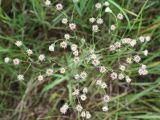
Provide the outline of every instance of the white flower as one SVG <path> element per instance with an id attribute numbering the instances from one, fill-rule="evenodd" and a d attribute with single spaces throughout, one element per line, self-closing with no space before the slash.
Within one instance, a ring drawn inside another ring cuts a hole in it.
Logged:
<path id="1" fill-rule="evenodd" d="M 133 58 L 136 63 L 139 63 L 141 59 L 139 55 L 135 55 L 134 58 Z"/>
<path id="2" fill-rule="evenodd" d="M 92 28 L 93 33 L 94 32 L 98 32 L 99 31 L 99 27 L 97 25 L 93 25 Z"/>
<path id="3" fill-rule="evenodd" d="M 107 103 L 110 101 L 110 96 L 106 95 L 103 97 L 103 101 Z"/>
<path id="4" fill-rule="evenodd" d="M 74 77 L 74 79 L 79 80 L 80 79 L 80 75 L 78 74 L 77 73 Z"/>
<path id="5" fill-rule="evenodd" d="M 79 63 L 80 59 L 79 57 L 74 57 L 73 61 L 76 63 Z"/>
<path id="6" fill-rule="evenodd" d="M 68 19 L 67 18 L 63 18 L 62 21 L 63 24 L 67 24 L 68 23 Z"/>
<path id="7" fill-rule="evenodd" d="M 71 50 L 74 51 L 76 51 L 78 47 L 76 44 L 72 44 L 71 46 Z"/>
<path id="8" fill-rule="evenodd" d="M 124 71 L 126 67 L 124 65 L 120 65 L 119 69 L 123 71 Z"/>
<path id="9" fill-rule="evenodd" d="M 100 63 L 101 62 L 97 59 L 93 59 L 95 60 L 92 60 L 92 64 L 95 66 L 99 65 Z"/>
<path id="10" fill-rule="evenodd" d="M 110 28 L 113 32 L 116 28 L 116 26 L 115 25 L 111 25 Z"/>
<path id="11" fill-rule="evenodd" d="M 117 48 L 120 48 L 121 47 L 121 43 L 119 42 L 115 42 L 114 46 Z"/>
<path id="12" fill-rule="evenodd" d="M 61 3 L 57 3 L 59 4 L 56 4 L 56 9 L 58 10 L 62 10 L 63 9 L 63 5 Z"/>
<path id="13" fill-rule="evenodd" d="M 106 87 L 107 89 L 107 84 L 104 82 L 101 83 L 101 88 L 105 89 Z"/>
<path id="14" fill-rule="evenodd" d="M 92 54 L 96 53 L 95 52 L 95 50 L 93 49 L 89 49 L 89 53 Z"/>
<path id="15" fill-rule="evenodd" d="M 49 46 L 49 51 L 54 52 L 55 48 L 55 46 L 56 45 L 52 44 Z"/>
<path id="16" fill-rule="evenodd" d="M 67 49 L 67 43 L 68 42 L 64 41 L 60 43 L 60 47 L 65 49 L 66 47 Z"/>
<path id="17" fill-rule="evenodd" d="M 105 113 L 106 112 L 108 111 L 108 106 L 103 106 L 102 109 Z"/>
<path id="18" fill-rule="evenodd" d="M 126 61 L 128 64 L 132 64 L 132 57 L 131 59 L 130 57 L 126 59 Z"/>
<path id="19" fill-rule="evenodd" d="M 53 70 L 51 69 L 47 69 L 46 74 L 49 76 L 53 74 Z"/>
<path id="20" fill-rule="evenodd" d="M 82 118 L 86 117 L 86 112 L 84 111 L 81 112 L 81 117 L 84 117 Z"/>
<path id="21" fill-rule="evenodd" d="M 83 95 L 80 95 L 81 100 L 84 101 L 88 98 L 87 97 L 85 94 L 81 94 Z"/>
<path id="22" fill-rule="evenodd" d="M 71 30 L 75 30 L 76 28 L 76 24 L 75 23 L 71 23 L 70 22 L 69 27 Z"/>
<path id="23" fill-rule="evenodd" d="M 88 93 L 88 88 L 86 87 L 84 87 L 82 91 L 84 93 Z"/>
<path id="24" fill-rule="evenodd" d="M 44 54 L 40 54 L 38 58 L 40 61 L 44 61 L 45 59 L 45 55 Z"/>
<path id="25" fill-rule="evenodd" d="M 47 6 L 51 5 L 51 1 L 50 0 L 46 0 L 45 3 L 46 7 Z"/>
<path id="26" fill-rule="evenodd" d="M 114 72 L 113 73 L 112 72 L 110 76 L 112 80 L 118 79 L 117 78 L 117 74 L 118 73 Z"/>
<path id="27" fill-rule="evenodd" d="M 143 52 L 145 56 L 148 56 L 148 50 L 144 50 Z"/>
<path id="28" fill-rule="evenodd" d="M 110 51 L 112 51 L 116 50 L 116 49 L 115 45 L 110 45 L 109 49 L 110 47 Z"/>
<path id="29" fill-rule="evenodd" d="M 123 19 L 123 16 L 120 12 L 117 16 L 118 19 L 121 20 Z"/>
<path id="30" fill-rule="evenodd" d="M 43 75 L 39 75 L 38 78 L 39 82 L 40 81 L 44 80 L 44 76 Z"/>
<path id="31" fill-rule="evenodd" d="M 10 62 L 10 58 L 9 57 L 5 57 L 4 60 L 5 63 L 9 63 Z"/>
<path id="32" fill-rule="evenodd" d="M 130 46 L 134 47 L 136 44 L 137 43 L 136 40 L 131 40 L 130 44 L 129 42 Z"/>
<path id="33" fill-rule="evenodd" d="M 91 54 L 90 57 L 92 59 L 96 59 L 97 58 L 96 54 Z"/>
<path id="34" fill-rule="evenodd" d="M 106 13 L 112 13 L 112 10 L 108 7 L 106 7 L 105 10 Z"/>
<path id="35" fill-rule="evenodd" d="M 65 104 L 60 108 L 60 112 L 63 114 L 66 114 L 68 109 L 69 109 L 69 106 L 66 104 Z"/>
<path id="36" fill-rule="evenodd" d="M 17 76 L 18 81 L 19 80 L 24 80 L 24 75 L 20 74 Z"/>
<path id="37" fill-rule="evenodd" d="M 102 80 L 100 79 L 99 78 L 96 82 L 96 85 L 101 85 L 102 84 Z"/>
<path id="38" fill-rule="evenodd" d="M 22 46 L 22 41 L 17 41 L 16 40 L 15 45 L 18 47 Z"/>
<path id="39" fill-rule="evenodd" d="M 73 54 L 74 56 L 78 56 L 79 54 L 78 50 L 74 51 Z"/>
<path id="40" fill-rule="evenodd" d="M 130 83 L 131 82 L 131 78 L 128 76 L 125 77 L 127 83 Z"/>
<path id="41" fill-rule="evenodd" d="M 19 65 L 20 64 L 20 60 L 18 58 L 14 58 L 16 59 L 13 59 L 13 64 L 15 65 Z"/>
<path id="42" fill-rule="evenodd" d="M 86 112 L 86 119 L 90 119 L 91 118 L 91 114 L 87 111 Z"/>
<path id="43" fill-rule="evenodd" d="M 105 73 L 106 71 L 106 70 L 105 66 L 101 66 L 99 70 L 101 73 Z"/>
<path id="44" fill-rule="evenodd" d="M 145 41 L 145 37 L 144 36 L 140 36 L 139 38 L 140 42 L 144 42 Z"/>
<path id="45" fill-rule="evenodd" d="M 85 78 L 86 80 L 87 74 L 87 73 L 83 71 L 83 72 L 80 73 L 80 78 L 84 80 Z"/>
<path id="46" fill-rule="evenodd" d="M 125 78 L 125 77 L 121 72 L 118 76 L 118 79 L 121 80 Z"/>
<path id="47" fill-rule="evenodd" d="M 31 49 L 27 49 L 27 51 L 26 51 L 29 56 L 33 54 L 33 51 Z"/>
<path id="48" fill-rule="evenodd" d="M 104 6 L 109 6 L 110 5 L 109 2 L 105 1 L 107 2 L 104 2 Z"/>
<path id="49" fill-rule="evenodd" d="M 102 6 L 102 4 L 100 3 L 96 3 L 95 5 L 96 9 L 100 9 Z"/>
<path id="50" fill-rule="evenodd" d="M 63 74 L 65 73 L 65 68 L 60 68 L 60 73 Z"/>
<path id="51" fill-rule="evenodd" d="M 147 42 L 150 41 L 151 37 L 150 36 L 146 36 L 145 38 Z"/>
<path id="52" fill-rule="evenodd" d="M 79 112 L 81 112 L 83 108 L 79 103 L 77 106 L 76 104 L 76 110 Z"/>
<path id="53" fill-rule="evenodd" d="M 96 19 L 92 17 L 93 18 L 91 18 L 88 20 L 92 23 L 94 23 Z"/>
<path id="54" fill-rule="evenodd" d="M 65 34 L 64 37 L 67 41 L 68 40 L 70 39 L 70 34 Z"/>
<path id="55" fill-rule="evenodd" d="M 98 23 L 96 24 L 103 24 L 103 19 L 102 18 L 98 18 L 96 22 Z"/>
<path id="56" fill-rule="evenodd" d="M 143 65 L 142 63 L 142 65 L 139 69 L 138 71 L 139 75 L 147 75 L 148 74 L 148 70 L 146 69 L 146 65 Z"/>
<path id="57" fill-rule="evenodd" d="M 71 94 L 74 95 L 78 96 L 80 92 L 79 93 L 79 89 L 75 89 L 73 93 Z"/>

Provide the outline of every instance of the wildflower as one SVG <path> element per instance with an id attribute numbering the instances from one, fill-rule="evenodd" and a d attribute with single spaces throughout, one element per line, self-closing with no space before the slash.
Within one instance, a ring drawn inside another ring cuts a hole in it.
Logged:
<path id="1" fill-rule="evenodd" d="M 115 25 L 111 25 L 110 28 L 113 32 L 116 28 L 116 26 Z"/>
<path id="2" fill-rule="evenodd" d="M 141 36 L 139 38 L 140 42 L 144 42 L 145 41 L 145 37 Z"/>
<path id="3" fill-rule="evenodd" d="M 126 61 L 128 64 L 132 64 L 132 57 L 131 59 L 130 57 L 126 59 Z"/>
<path id="4" fill-rule="evenodd" d="M 70 34 L 65 34 L 64 37 L 66 40 L 70 39 Z"/>
<path id="5" fill-rule="evenodd" d="M 123 20 L 123 16 L 120 12 L 117 16 L 117 17 L 119 20 Z"/>
<path id="6" fill-rule="evenodd" d="M 100 3 L 96 3 L 95 5 L 96 9 L 100 9 L 102 6 L 102 4 Z"/>
<path id="7" fill-rule="evenodd" d="M 14 58 L 16 59 L 13 59 L 13 64 L 15 65 L 19 65 L 20 64 L 20 60 L 18 58 Z"/>
<path id="8" fill-rule="evenodd" d="M 134 47 L 136 44 L 137 43 L 136 40 L 131 40 L 130 45 L 130 46 Z"/>
<path id="9" fill-rule="evenodd" d="M 59 4 L 56 4 L 56 9 L 60 11 L 61 10 L 63 9 L 63 5 L 61 3 L 57 3 Z"/>
<path id="10" fill-rule="evenodd" d="M 75 23 L 71 23 L 70 22 L 69 27 L 71 30 L 75 30 L 76 28 L 76 24 Z"/>
<path id="11" fill-rule="evenodd" d="M 93 59 L 95 60 L 92 60 L 92 64 L 95 66 L 99 65 L 100 63 L 101 62 L 97 59 Z"/>
<path id="12" fill-rule="evenodd" d="M 51 44 L 49 47 L 49 51 L 54 52 L 55 48 L 54 44 Z"/>
<path id="13" fill-rule="evenodd" d="M 71 46 L 71 50 L 74 51 L 78 50 L 77 49 L 77 45 L 76 44 L 72 44 Z"/>
<path id="14" fill-rule="evenodd" d="M 95 50 L 94 49 L 90 49 L 89 52 L 90 54 L 94 54 L 95 52 Z"/>
<path id="15" fill-rule="evenodd" d="M 67 43 L 68 42 L 64 41 L 60 43 L 60 47 L 65 49 L 66 47 L 67 49 Z"/>
<path id="16" fill-rule="evenodd" d="M 135 55 L 134 58 L 133 58 L 136 63 L 139 63 L 141 59 L 139 55 Z"/>
<path id="17" fill-rule="evenodd" d="M 40 61 L 44 61 L 45 59 L 45 55 L 44 54 L 40 54 L 38 58 Z"/>
<path id="18" fill-rule="evenodd" d="M 105 73 L 106 71 L 106 70 L 105 66 L 101 66 L 99 70 L 101 73 Z"/>
<path id="19" fill-rule="evenodd" d="M 29 56 L 33 54 L 33 51 L 31 49 L 27 49 L 27 51 L 26 51 Z"/>
<path id="20" fill-rule="evenodd" d="M 146 65 L 142 65 L 139 69 L 138 71 L 139 75 L 147 75 L 148 73 L 147 68 L 146 70 Z"/>
<path id="21" fill-rule="evenodd" d="M 112 13 L 112 10 L 108 7 L 106 7 L 105 10 L 106 13 Z"/>
<path id="22" fill-rule="evenodd" d="M 105 1 L 107 2 L 104 2 L 104 6 L 109 6 L 110 5 L 109 2 Z"/>
<path id="23" fill-rule="evenodd" d="M 98 32 L 99 31 L 99 27 L 97 25 L 93 25 L 92 28 L 93 33 L 94 32 Z"/>
<path id="24" fill-rule="evenodd" d="M 125 66 L 124 65 L 120 65 L 119 69 L 123 71 L 125 70 Z"/>
<path id="25" fill-rule="evenodd" d="M 15 44 L 17 47 L 21 47 L 22 45 L 22 41 L 16 41 Z"/>
<path id="26" fill-rule="evenodd" d="M 96 19 L 92 17 L 92 18 L 89 19 L 90 23 L 94 23 Z"/>
<path id="27" fill-rule="evenodd" d="M 46 74 L 49 76 L 53 74 L 53 70 L 51 69 L 47 69 Z"/>
<path id="28" fill-rule="evenodd" d="M 148 50 L 144 50 L 143 53 L 145 56 L 148 56 Z"/>
<path id="29" fill-rule="evenodd" d="M 79 80 L 80 79 L 80 75 L 78 74 L 77 73 L 74 77 L 74 79 Z"/>
<path id="30" fill-rule="evenodd" d="M 88 93 L 88 88 L 86 87 L 84 87 L 82 91 L 84 93 Z"/>
<path id="31" fill-rule="evenodd" d="M 76 63 L 78 63 L 80 60 L 80 58 L 78 57 L 74 57 L 73 61 Z"/>
<path id="32" fill-rule="evenodd" d="M 86 117 L 86 112 L 84 111 L 81 112 L 81 117 Z"/>
<path id="33" fill-rule="evenodd" d="M 121 47 L 121 43 L 119 42 L 115 42 L 114 46 L 117 48 L 120 48 Z"/>
<path id="34" fill-rule="evenodd" d="M 103 97 L 103 101 L 107 103 L 110 101 L 110 97 L 107 95 L 106 95 Z"/>
<path id="35" fill-rule="evenodd" d="M 74 95 L 78 96 L 80 92 L 79 93 L 79 89 L 75 89 L 73 93 L 71 94 Z"/>
<path id="36" fill-rule="evenodd" d="M 79 113 L 80 112 L 84 109 L 83 108 L 79 103 L 77 106 L 76 104 L 76 109 Z"/>
<path id="37" fill-rule="evenodd" d="M 47 6 L 51 5 L 51 1 L 50 0 L 46 0 L 45 3 L 46 7 Z"/>
<path id="38" fill-rule="evenodd" d="M 5 63 L 9 63 L 10 62 L 10 58 L 9 57 L 5 57 L 4 60 Z"/>
<path id="39" fill-rule="evenodd" d="M 85 78 L 86 80 L 87 74 L 87 73 L 83 71 L 83 72 L 80 73 L 80 78 L 84 80 Z"/>
<path id="40" fill-rule="evenodd" d="M 62 21 L 63 24 L 67 24 L 68 23 L 68 19 L 67 18 L 63 18 Z"/>
<path id="41" fill-rule="evenodd" d="M 88 98 L 87 97 L 85 94 L 81 94 L 83 95 L 80 95 L 81 100 L 84 101 Z"/>
<path id="42" fill-rule="evenodd" d="M 102 18 L 98 18 L 96 22 L 98 23 L 96 24 L 103 24 L 103 19 Z"/>
<path id="43" fill-rule="evenodd" d="M 96 54 L 92 54 L 91 53 L 90 58 L 94 60 L 98 58 L 97 57 Z"/>
<path id="44" fill-rule="evenodd" d="M 100 79 L 99 78 L 96 82 L 96 85 L 101 85 L 102 84 L 102 80 Z"/>
<path id="45" fill-rule="evenodd" d="M 65 72 L 65 68 L 61 68 L 60 71 L 61 74 L 64 74 Z"/>
<path id="46" fill-rule="evenodd" d="M 110 51 L 112 51 L 116 50 L 116 49 L 115 45 L 110 45 L 109 49 L 110 47 Z"/>
<path id="47" fill-rule="evenodd" d="M 103 106 L 102 109 L 105 113 L 106 112 L 108 111 L 108 106 L 106 105 L 107 106 Z"/>
<path id="48" fill-rule="evenodd" d="M 128 76 L 125 77 L 127 83 L 130 83 L 131 82 L 131 78 Z"/>
<path id="49" fill-rule="evenodd" d="M 104 82 L 101 83 L 101 88 L 103 89 L 107 88 L 107 84 Z"/>
<path id="50" fill-rule="evenodd" d="M 114 72 L 113 73 L 112 72 L 110 76 L 112 80 L 118 79 L 117 78 L 117 74 L 118 73 Z"/>
<path id="51" fill-rule="evenodd" d="M 150 36 L 146 36 L 145 38 L 147 42 L 150 41 L 151 37 Z"/>
<path id="52" fill-rule="evenodd" d="M 60 108 L 60 112 L 63 114 L 66 114 L 68 109 L 69 109 L 69 106 L 66 104 L 65 104 Z"/>
<path id="53" fill-rule="evenodd" d="M 90 119 L 91 118 L 91 114 L 87 111 L 86 112 L 86 119 Z"/>
<path id="54" fill-rule="evenodd" d="M 39 75 L 38 78 L 39 82 L 40 81 L 44 80 L 44 76 L 43 75 Z"/>
<path id="55" fill-rule="evenodd" d="M 19 80 L 24 80 L 24 75 L 20 74 L 17 76 L 18 81 Z"/>
<path id="56" fill-rule="evenodd" d="M 118 76 L 118 79 L 121 80 L 125 78 L 125 77 L 121 72 Z"/>

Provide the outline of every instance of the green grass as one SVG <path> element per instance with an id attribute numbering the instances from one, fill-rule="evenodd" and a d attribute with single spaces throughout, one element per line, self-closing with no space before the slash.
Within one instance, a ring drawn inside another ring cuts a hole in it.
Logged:
<path id="1" fill-rule="evenodd" d="M 108 0 L 113 13 L 109 14 L 104 13 L 104 10 L 96 11 L 94 5 L 95 7 L 96 0 L 80 0 L 80 3 L 75 3 L 71 0 L 61 0 L 64 6 L 63 11 L 57 11 L 55 7 L 56 2 L 58 1 L 52 0 L 52 4 L 49 8 L 45 6 L 43 0 L 10 0 L 8 1 L 0 0 L 0 120 L 41 120 L 81 120 L 82 118 L 71 109 L 67 115 L 62 115 L 59 111 L 59 106 L 65 101 L 72 107 L 76 106 L 76 101 L 72 95 L 73 90 L 77 84 L 74 80 L 73 76 L 81 71 L 85 70 L 89 73 L 89 77 L 85 83 L 79 83 L 79 86 L 87 86 L 89 89 L 90 101 L 84 104 L 87 109 L 91 112 L 92 116 L 91 120 L 160 120 L 160 66 L 160 0 Z M 97 55 L 101 58 L 103 65 L 107 66 L 109 70 L 116 69 L 118 62 L 127 57 L 133 54 L 135 49 L 141 52 L 146 49 L 150 50 L 148 57 L 143 57 L 143 63 L 148 65 L 149 75 L 145 76 L 139 76 L 137 72 L 138 68 L 137 64 L 130 65 L 127 73 L 132 77 L 132 81 L 129 85 L 124 81 L 110 81 L 108 75 L 99 75 L 88 62 L 84 59 L 88 54 L 88 50 L 91 48 L 95 48 Z M 73 36 L 69 42 L 78 44 L 81 54 L 81 60 L 79 64 L 75 65 L 72 60 L 72 56 L 68 49 L 66 50 L 62 50 L 56 46 L 56 52 L 50 54 L 48 51 L 48 46 L 53 43 L 58 43 L 63 40 L 64 33 L 69 33 Z M 125 46 L 119 53 L 111 53 L 108 49 L 109 45 L 125 37 L 137 38 L 142 35 L 151 35 L 151 41 L 132 49 Z M 106 92 L 112 97 L 109 103 L 109 112 L 102 112 L 101 107 L 103 103 L 99 102 L 99 98 L 103 94 L 96 95 L 101 90 L 94 87 L 94 83 L 97 76 L 105 79 L 109 85 L 109 89 L 106 91 L 102 91 L 102 94 Z M 67 68 L 64 75 L 57 73 L 41 82 L 37 81 L 37 77 L 40 73 L 44 73 L 47 68 L 53 67 L 55 72 L 59 70 L 57 66 L 59 66 Z M 104 20 L 104 25 L 100 26 L 101 32 L 97 33 L 92 33 L 88 19 L 93 16 L 94 17 L 102 17 Z M 19 57 L 23 61 L 21 65 L 16 67 L 11 64 L 5 64 L 3 59 L 7 56 L 13 58 Z M 67 17 L 69 21 L 77 24 L 77 29 L 73 32 L 69 30 L 69 28 L 61 24 L 62 17 Z M 47 55 L 47 60 L 42 64 L 36 60 L 40 53 Z M 24 44 L 22 48 L 17 48 L 14 44 L 16 40 L 21 40 Z M 32 57 L 25 54 L 26 48 L 32 48 L 34 54 Z M 23 73 L 25 76 L 25 81 L 18 81 L 16 78 L 19 73 Z M 119 12 L 123 13 L 124 19 L 122 22 L 117 20 L 116 16 Z M 109 27 L 113 24 L 117 24 L 117 29 L 113 32 L 108 32 Z M 85 38 L 85 43 L 81 38 Z M 105 0 L 99 0 L 102 2 Z"/>

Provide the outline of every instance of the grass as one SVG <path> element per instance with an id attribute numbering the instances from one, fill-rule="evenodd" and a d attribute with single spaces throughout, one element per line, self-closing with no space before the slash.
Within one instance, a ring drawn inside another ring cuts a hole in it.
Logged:
<path id="1" fill-rule="evenodd" d="M 88 86 L 90 93 L 89 92 L 90 97 L 88 103 L 84 103 L 86 108 L 92 113 L 92 120 L 160 120 L 160 94 L 159 96 L 160 88 L 160 13 L 160 0 L 108 0 L 113 11 L 113 13 L 109 14 L 104 13 L 102 9 L 98 13 L 95 9 L 96 0 L 80 0 L 80 3 L 75 3 L 71 0 L 66 1 L 62 0 L 60 1 L 65 6 L 62 12 L 56 10 L 55 5 L 59 1 L 52 0 L 52 7 L 46 7 L 43 1 L 39 0 L 13 0 L 5 1 L 0 0 L 0 120 L 42 120 L 81 120 L 80 115 L 75 113 L 72 108 L 67 115 L 62 115 L 59 110 L 60 106 L 65 102 L 69 103 L 70 106 L 74 108 L 76 101 L 72 95 L 73 90 L 76 84 L 73 78 L 74 75 L 84 69 L 89 72 L 89 77 L 85 83 L 79 83 L 80 86 Z M 103 93 L 107 92 L 111 96 L 112 96 L 108 112 L 102 112 L 101 107 L 103 103 L 99 101 L 99 96 L 96 95 L 101 89 L 95 89 L 94 81 L 98 76 L 108 80 L 108 76 L 97 74 L 96 70 L 84 60 L 89 48 L 94 48 L 97 50 L 97 54 L 102 60 L 101 62 L 111 70 L 116 68 L 117 61 L 120 62 L 124 58 L 132 54 L 136 48 L 140 52 L 148 48 L 149 52 L 148 57 L 143 57 L 143 63 L 148 65 L 149 75 L 145 76 L 139 76 L 137 72 L 138 66 L 135 64 L 131 65 L 127 73 L 132 77 L 132 81 L 129 85 L 124 81 L 106 81 L 109 85 L 109 91 L 103 91 Z M 69 33 L 73 35 L 71 42 L 79 45 L 82 61 L 77 65 L 73 64 L 72 56 L 68 51 L 70 50 L 61 50 L 60 48 L 56 47 L 57 52 L 51 53 L 48 52 L 48 46 L 52 43 L 57 43 L 63 40 L 64 33 Z M 127 46 L 125 46 L 122 51 L 114 54 L 108 50 L 109 45 L 125 37 L 135 38 L 142 35 L 151 35 L 151 41 L 135 48 L 129 50 Z M 45 71 L 49 67 L 53 67 L 55 71 L 58 71 L 58 66 L 66 67 L 67 69 L 64 75 L 57 73 L 41 82 L 37 81 L 37 76 Z M 104 21 L 104 25 L 101 26 L 101 33 L 91 33 L 91 26 L 87 20 L 92 17 L 103 17 Z M 71 21 L 77 24 L 77 28 L 74 32 L 70 31 L 67 27 L 61 24 L 62 17 L 67 17 Z M 7 56 L 14 58 L 18 57 L 18 58 L 22 59 L 22 65 L 16 67 L 11 64 L 5 64 L 3 59 Z M 34 60 L 43 52 L 47 57 L 47 61 L 42 64 L 38 61 Z M 16 40 L 20 40 L 24 42 L 23 49 L 17 48 L 14 44 Z M 27 56 L 24 51 L 29 47 L 33 49 L 34 55 L 33 57 Z M 16 78 L 18 73 L 22 73 L 26 76 L 24 81 L 17 81 Z M 117 27 L 116 31 L 112 32 L 108 32 L 109 26 L 116 23 Z M 124 19 L 122 22 L 117 20 L 116 16 L 119 12 L 123 13 Z M 80 38 L 85 38 L 85 42 Z"/>

